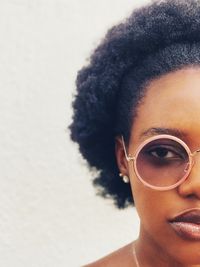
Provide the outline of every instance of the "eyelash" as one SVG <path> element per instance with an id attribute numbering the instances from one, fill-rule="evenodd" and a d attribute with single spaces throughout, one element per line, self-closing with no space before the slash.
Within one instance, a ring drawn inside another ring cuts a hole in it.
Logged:
<path id="1" fill-rule="evenodd" d="M 160 158 L 164 159 L 177 158 L 179 158 L 184 159 L 183 155 L 179 152 L 175 151 L 174 149 L 170 149 L 162 145 L 158 146 L 160 145 L 156 146 L 152 147 L 154 148 L 149 148 L 147 151 L 148 154 L 154 157 L 160 159 L 158 158 L 162 159 Z M 151 153 L 156 152 L 156 150 L 160 149 L 158 150 L 161 150 L 162 149 L 166 151 L 166 156 L 169 153 L 171 153 L 175 155 L 174 157 L 162 157 L 156 156 Z"/>

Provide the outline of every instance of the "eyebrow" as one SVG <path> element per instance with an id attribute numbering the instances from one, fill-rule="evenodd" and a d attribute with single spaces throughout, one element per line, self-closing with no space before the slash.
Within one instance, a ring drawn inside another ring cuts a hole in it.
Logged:
<path id="1" fill-rule="evenodd" d="M 141 139 L 147 137 L 151 137 L 156 135 L 165 134 L 172 135 L 174 136 L 182 139 L 182 138 L 186 137 L 186 133 L 178 129 L 174 128 L 168 128 L 152 127 L 154 128 L 150 128 L 141 133 L 140 136 Z"/>

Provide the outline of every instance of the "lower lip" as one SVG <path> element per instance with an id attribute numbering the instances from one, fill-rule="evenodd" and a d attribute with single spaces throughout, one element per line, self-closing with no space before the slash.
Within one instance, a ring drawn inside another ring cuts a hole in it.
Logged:
<path id="1" fill-rule="evenodd" d="M 170 223 L 172 227 L 178 235 L 185 239 L 200 241 L 200 224 L 196 224 L 187 222 L 172 222 Z"/>

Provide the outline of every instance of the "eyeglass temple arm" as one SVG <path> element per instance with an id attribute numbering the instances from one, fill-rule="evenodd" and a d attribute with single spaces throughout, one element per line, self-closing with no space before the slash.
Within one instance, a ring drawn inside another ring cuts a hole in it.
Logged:
<path id="1" fill-rule="evenodd" d="M 127 153 L 124 140 L 123 136 L 121 136 L 122 143 L 125 155 L 125 156 L 128 162 L 129 161 L 136 159 L 135 158 L 128 155 L 127 154 Z"/>

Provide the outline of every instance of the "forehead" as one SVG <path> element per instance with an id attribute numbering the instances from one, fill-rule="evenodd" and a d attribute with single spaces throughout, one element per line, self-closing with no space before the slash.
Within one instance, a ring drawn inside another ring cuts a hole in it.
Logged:
<path id="1" fill-rule="evenodd" d="M 133 139 L 135 143 L 139 143 L 141 141 L 141 134 L 151 128 L 167 128 L 178 129 L 186 135 L 200 134 L 200 67 L 189 68 L 180 70 L 164 75 L 161 77 L 150 82 L 147 87 L 145 95 L 137 110 L 137 115 L 134 121 L 131 133 L 131 139 Z"/>

